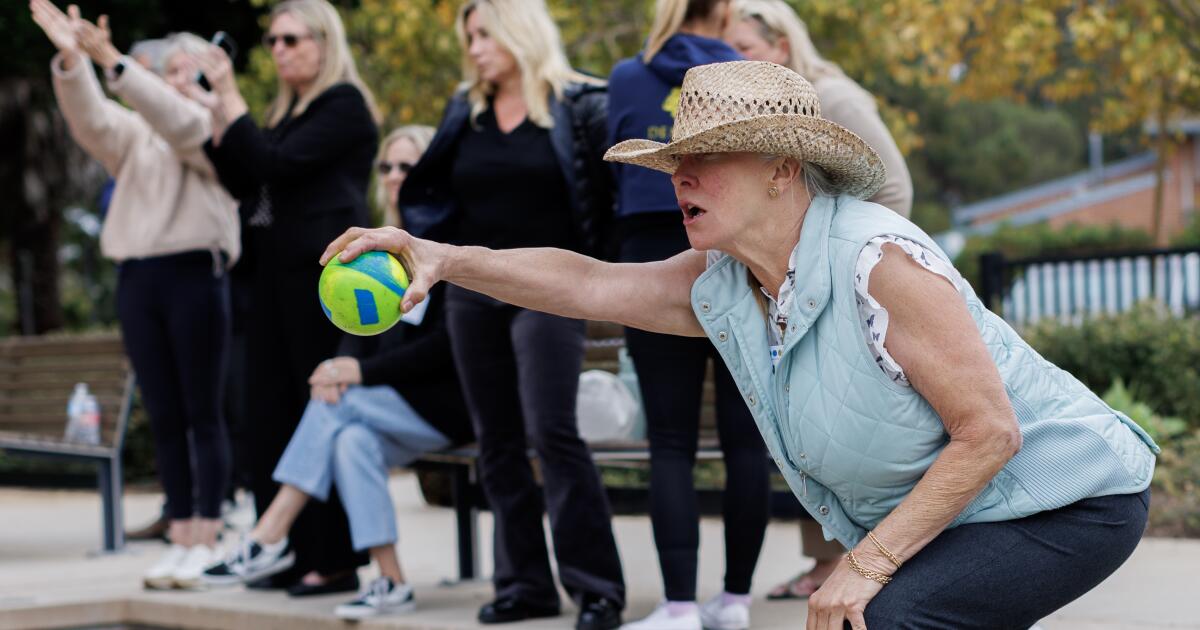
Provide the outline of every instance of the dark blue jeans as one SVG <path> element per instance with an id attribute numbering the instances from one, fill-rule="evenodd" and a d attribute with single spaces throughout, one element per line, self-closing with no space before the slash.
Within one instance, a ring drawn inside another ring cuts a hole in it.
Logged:
<path id="1" fill-rule="evenodd" d="M 221 260 L 216 261 L 210 252 L 200 251 L 124 261 L 120 266 L 117 296 L 117 310 L 126 351 L 134 368 L 154 439 L 157 468 L 167 501 L 167 512 L 170 519 L 218 518 L 230 472 L 230 452 L 222 413 L 223 383 L 230 333 L 230 285 Z"/>
<path id="2" fill-rule="evenodd" d="M 575 409 L 585 332 L 584 322 L 508 305 L 481 294 L 453 286 L 447 287 L 447 318 L 453 354 L 480 447 L 479 477 L 494 518 L 495 591 L 498 597 L 514 597 L 531 604 L 555 607 L 559 601 L 550 566 L 541 515 L 549 516 L 560 581 L 576 602 L 583 595 L 603 596 L 624 606 L 625 590 L 621 565 L 611 525 L 611 512 L 603 486 L 586 444 L 579 436 Z M 544 489 L 538 488 L 528 457 L 531 448 L 538 456 Z"/>
<path id="3" fill-rule="evenodd" d="M 1146 527 L 1150 490 L 1139 493 L 1086 499 L 1064 507 L 1013 521 L 964 525 L 944 532 L 896 571 L 894 578 L 866 607 L 866 620 L 869 630 L 898 629 L 964 629 L 975 628 L 1024 630 L 1086 593 L 1112 574 L 1134 551 Z"/>

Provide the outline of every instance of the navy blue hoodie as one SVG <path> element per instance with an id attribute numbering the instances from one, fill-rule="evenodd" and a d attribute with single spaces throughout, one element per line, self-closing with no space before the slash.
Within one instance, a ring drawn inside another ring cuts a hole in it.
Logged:
<path id="1" fill-rule="evenodd" d="M 678 102 L 678 90 L 688 69 L 696 66 L 741 59 L 737 52 L 720 40 L 686 34 L 676 34 L 667 40 L 660 52 L 653 57 L 649 64 L 644 63 L 641 55 L 618 62 L 609 78 L 608 146 L 627 139 L 648 139 L 660 142 L 669 142 L 674 121 L 674 110 Z M 679 212 L 673 187 L 667 174 L 638 166 L 615 164 L 615 174 L 618 190 L 616 217 L 653 212 Z"/>

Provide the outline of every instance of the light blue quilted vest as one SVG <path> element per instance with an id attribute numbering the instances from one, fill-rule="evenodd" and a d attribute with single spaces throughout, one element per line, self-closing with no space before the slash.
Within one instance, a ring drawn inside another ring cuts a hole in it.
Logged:
<path id="1" fill-rule="evenodd" d="M 907 496 L 949 440 L 942 422 L 930 405 L 913 389 L 896 384 L 879 369 L 865 341 L 856 303 L 853 277 L 857 255 L 872 237 L 891 234 L 918 241 L 945 259 L 945 254 L 916 226 L 880 205 L 846 197 L 815 199 L 807 213 L 797 248 L 796 284 L 779 368 L 771 369 L 766 317 L 746 266 L 726 255 L 717 261 L 693 284 L 691 299 L 694 312 L 731 371 L 775 461 L 796 496 L 830 536 L 851 549 Z M 1138 492 L 1150 485 L 1158 446 L 1126 416 L 1111 409 L 1076 379 L 1043 359 L 972 293 L 966 296 L 968 308 L 1000 372 L 1023 436 L 1023 448 L 950 525 L 1017 519 L 1091 497 Z"/>

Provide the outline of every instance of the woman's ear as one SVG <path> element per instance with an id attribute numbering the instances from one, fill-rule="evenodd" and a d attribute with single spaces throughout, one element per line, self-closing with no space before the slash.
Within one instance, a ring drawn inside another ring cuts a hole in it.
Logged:
<path id="1" fill-rule="evenodd" d="M 803 169 L 802 163 L 797 159 L 793 157 L 782 157 L 775 163 L 774 170 L 770 179 L 770 185 L 779 189 L 783 190 L 790 186 L 800 179 Z"/>

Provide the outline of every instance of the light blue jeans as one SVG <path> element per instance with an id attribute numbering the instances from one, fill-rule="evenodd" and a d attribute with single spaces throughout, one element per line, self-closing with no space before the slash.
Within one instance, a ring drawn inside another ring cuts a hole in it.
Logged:
<path id="1" fill-rule="evenodd" d="M 394 544 L 398 539 L 394 509 L 387 486 L 389 468 L 408 465 L 425 453 L 447 447 L 450 441 L 421 417 L 394 389 L 388 386 L 356 387 L 348 388 L 336 405 L 312 399 L 273 474 L 274 481 L 295 487 L 311 497 L 323 501 L 327 500 L 331 488 L 335 483 L 347 513 L 354 548 L 359 551 L 378 546 Z"/>

